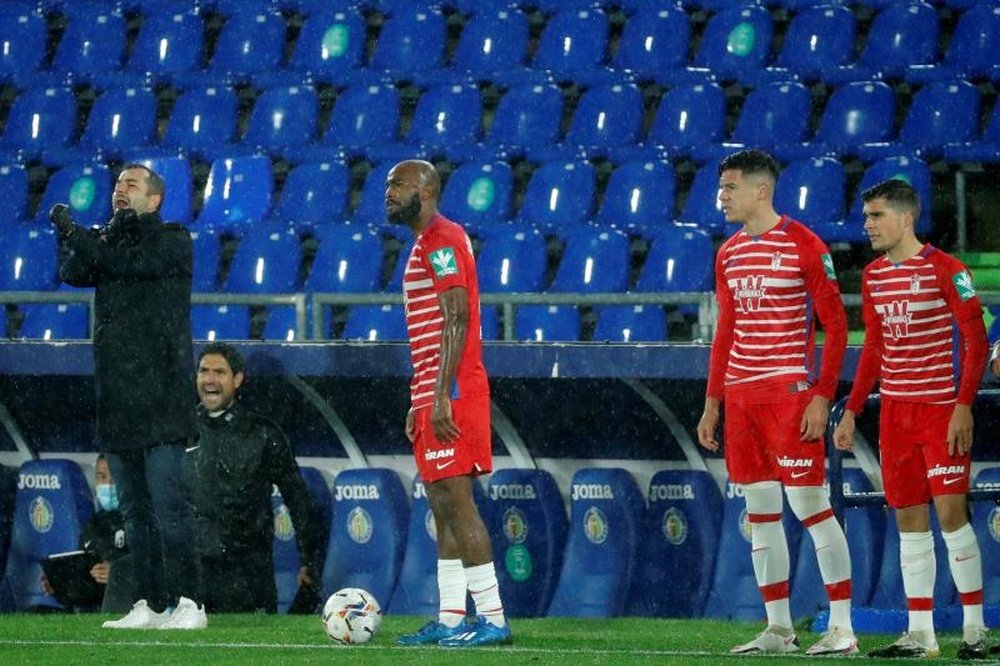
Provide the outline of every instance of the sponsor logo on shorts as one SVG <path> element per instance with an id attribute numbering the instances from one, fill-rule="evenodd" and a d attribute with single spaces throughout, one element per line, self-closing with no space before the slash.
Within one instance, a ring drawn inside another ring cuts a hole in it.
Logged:
<path id="1" fill-rule="evenodd" d="M 427 450 L 424 455 L 425 460 L 428 461 L 438 460 L 453 457 L 455 452 L 455 448 L 449 448 L 445 449 L 437 449 Z"/>
<path id="2" fill-rule="evenodd" d="M 957 475 L 962 477 L 966 474 L 967 468 L 965 465 L 936 465 L 936 466 L 927 471 L 927 478 L 930 479 L 941 476 L 953 477 Z M 943 482 L 946 484 L 954 483 L 957 479 L 946 480 Z"/>
<path id="3" fill-rule="evenodd" d="M 781 456 L 777 460 L 778 465 L 783 468 L 812 468 L 814 461 L 811 459 L 796 459 L 785 456 Z M 809 473 L 807 469 L 805 473 Z"/>

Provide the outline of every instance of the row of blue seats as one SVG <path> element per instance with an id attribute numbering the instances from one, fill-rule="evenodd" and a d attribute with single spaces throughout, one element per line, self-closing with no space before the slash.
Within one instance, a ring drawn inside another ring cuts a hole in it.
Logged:
<path id="1" fill-rule="evenodd" d="M 646 496 L 626 469 L 579 469 L 570 481 L 570 518 L 552 475 L 540 470 L 504 469 L 492 474 L 485 490 L 477 482 L 475 497 L 492 536 L 498 575 L 507 612 L 514 617 L 549 615 L 583 617 L 642 615 L 760 620 L 764 613 L 750 558 L 749 526 L 739 486 L 729 483 L 724 496 L 708 471 L 664 470 L 652 475 Z M 423 484 L 416 477 L 409 498 L 396 471 L 374 468 L 344 470 L 329 488 L 317 469 L 303 468 L 303 475 L 329 533 L 322 579 L 324 595 L 345 586 L 369 589 L 389 613 L 427 615 L 436 612 L 436 539 Z M 59 606 L 39 588 L 39 560 L 47 554 L 75 549 L 81 527 L 93 512 L 93 499 L 78 464 L 65 460 L 35 460 L 21 465 L 20 477 L 58 478 L 59 484 L 19 483 L 4 581 L 9 611 Z M 905 608 L 898 556 L 898 531 L 881 507 L 846 508 L 843 517 L 853 565 L 852 598 L 855 605 L 889 609 Z M 791 552 L 791 600 L 793 617 L 811 616 L 828 604 L 810 539 L 804 538 L 801 526 L 787 510 L 784 517 Z M 273 504 L 279 529 L 275 535 L 275 572 L 281 610 L 286 611 L 294 596 L 299 557 L 278 495 Z M 974 507 L 973 524 L 983 551 L 985 604 L 1000 602 L 1000 552 L 992 535 L 994 507 L 981 504 Z M 934 593 L 935 605 L 941 609 L 957 602 L 941 538 L 937 539 L 939 573 Z M 860 470 L 848 469 L 843 480 L 852 492 L 871 492 L 871 484 Z M 992 467 L 979 473 L 976 484 L 995 483 L 1000 469 Z"/>
<path id="2" fill-rule="evenodd" d="M 197 88 L 181 93 L 168 116 L 161 119 L 155 93 L 149 88 L 114 87 L 97 98 L 78 138 L 76 94 L 68 88 L 30 88 L 15 98 L 0 140 L 0 154 L 11 160 L 57 166 L 89 160 L 117 160 L 135 152 L 180 154 L 207 161 L 223 156 L 262 152 L 293 162 L 362 158 L 380 163 L 418 156 L 456 161 L 525 158 L 535 162 L 562 159 L 607 158 L 615 162 L 655 158 L 690 158 L 702 163 L 746 145 L 767 149 L 783 160 L 820 156 L 857 157 L 868 163 L 886 156 L 910 155 L 931 159 L 994 162 L 1000 160 L 1000 105 L 995 105 L 982 126 L 983 95 L 973 83 L 959 79 L 929 83 L 918 90 L 905 110 L 899 107 L 896 92 L 883 81 L 850 82 L 831 91 L 820 112 L 808 87 L 798 82 L 773 82 L 749 91 L 727 132 L 727 95 L 716 83 L 683 84 L 665 91 L 652 112 L 641 88 L 633 83 L 600 85 L 584 90 L 567 122 L 563 120 L 568 106 L 564 92 L 554 83 L 518 85 L 503 93 L 494 114 L 485 114 L 482 91 L 474 84 L 435 86 L 421 93 L 411 117 L 404 120 L 399 90 L 386 84 L 348 87 L 338 95 L 326 127 L 320 128 L 320 96 L 312 86 L 274 87 L 261 93 L 249 114 L 241 137 L 236 129 L 242 125 L 236 91 L 226 87 Z"/>
<path id="3" fill-rule="evenodd" d="M 466 225 L 472 234 L 485 233 L 510 221 L 562 236 L 592 221 L 601 227 L 648 234 L 669 226 L 673 220 L 696 226 L 716 238 L 728 233 L 718 202 L 718 162 L 713 160 L 697 169 L 686 193 L 678 192 L 678 179 L 670 162 L 659 160 L 636 160 L 617 165 L 600 192 L 596 168 L 586 161 L 557 161 L 541 164 L 531 173 L 516 211 L 517 192 L 513 168 L 503 161 L 466 162 L 452 172 L 445 183 L 440 206 L 444 214 Z M 203 193 L 195 193 L 189 159 L 181 157 L 144 158 L 136 154 L 135 160 L 159 172 L 166 182 L 166 195 L 162 210 L 164 219 L 193 225 L 191 229 L 241 235 L 249 230 L 276 231 L 289 226 L 307 231 L 348 221 L 359 226 L 385 227 L 384 183 L 393 162 L 378 163 L 368 172 L 355 206 L 350 211 L 351 173 L 345 162 L 308 162 L 290 169 L 278 196 L 271 161 L 266 155 L 214 159 Z M 807 223 L 827 242 L 865 242 L 858 192 L 889 178 L 904 178 L 916 188 L 923 201 L 932 201 L 931 174 L 928 164 L 916 157 L 889 157 L 875 162 L 864 171 L 856 189 L 849 187 L 848 173 L 841 162 L 829 157 L 794 160 L 779 176 L 775 196 L 777 209 Z M 0 196 L 5 202 L 7 218 L 2 227 L 15 235 L 47 227 L 46 213 L 54 203 L 68 202 L 76 219 L 84 225 L 100 225 L 107 219 L 113 175 L 107 167 L 97 164 L 72 165 L 55 172 L 48 181 L 35 214 L 29 210 L 29 178 L 27 168 L 14 164 L 0 164 Z M 916 229 L 923 235 L 932 229 L 930 205 L 924 207 Z M 210 290 L 213 283 L 198 280 L 197 290 Z M 201 194 L 201 209 L 195 214 L 196 194 Z M 200 269 L 213 270 L 214 263 Z"/>
<path id="4" fill-rule="evenodd" d="M 505 82 L 553 78 L 584 82 L 624 75 L 671 83 L 693 80 L 739 80 L 744 82 L 796 78 L 834 82 L 887 78 L 923 81 L 958 77 L 995 78 L 1000 70 L 1000 12 L 988 3 L 972 6 L 962 14 L 946 51 L 942 46 L 941 16 L 933 6 L 916 0 L 889 4 L 879 9 L 858 52 L 856 48 L 857 18 L 846 6 L 807 7 L 796 13 L 783 36 L 781 49 L 771 63 L 776 31 L 773 17 L 766 8 L 754 5 L 730 6 L 715 11 L 696 41 L 686 9 L 668 5 L 638 9 L 626 22 L 613 55 L 609 15 L 599 7 L 565 9 L 548 17 L 532 53 L 530 19 L 518 9 L 506 8 L 475 12 L 465 23 L 450 62 L 446 62 L 449 21 L 437 8 L 404 6 L 387 17 L 375 37 L 358 9 L 331 9 L 309 16 L 302 26 L 288 62 L 284 62 L 289 31 L 282 13 L 264 4 L 242 4 L 226 18 L 213 53 L 208 56 L 203 18 L 197 11 L 148 10 L 127 62 L 126 17 L 112 6 L 65 5 L 69 23 L 50 64 L 44 61 L 49 30 L 44 16 L 31 10 L 32 5 L 6 6 L 0 21 L 9 32 L 0 62 L 0 79 L 20 84 L 41 78 L 60 83 L 118 84 L 124 79 L 136 84 L 281 83 L 373 81 L 387 78 L 426 81 L 474 78 Z M 369 39 L 376 39 L 370 60 L 365 56 Z M 699 46 L 689 58 L 692 42 Z M 184 9 L 199 9 L 195 2 Z"/>

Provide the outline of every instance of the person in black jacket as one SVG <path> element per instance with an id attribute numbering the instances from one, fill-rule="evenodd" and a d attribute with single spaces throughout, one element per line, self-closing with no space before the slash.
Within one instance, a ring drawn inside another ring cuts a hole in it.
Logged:
<path id="1" fill-rule="evenodd" d="M 67 284 L 96 287 L 94 346 L 98 441 L 116 481 L 128 539 L 134 560 L 140 599 L 123 619 L 104 623 L 107 628 L 203 629 L 207 621 L 200 599 L 200 568 L 194 545 L 194 524 L 185 488 L 184 451 L 196 437 L 196 418 L 190 391 L 194 368 L 189 316 L 192 269 L 192 245 L 189 232 L 181 225 L 163 224 L 158 211 L 164 197 L 163 179 L 145 166 L 129 164 L 122 168 L 113 195 L 113 217 L 101 230 L 87 230 L 74 223 L 65 204 L 55 204 L 49 214 L 60 235 L 60 276 Z"/>
<path id="2" fill-rule="evenodd" d="M 245 378 L 245 361 L 233 346 L 222 343 L 210 343 L 199 354 L 196 388 L 201 402 L 198 408 L 200 437 L 196 446 L 188 450 L 188 468 L 204 575 L 206 604 L 215 612 L 277 612 L 277 600 L 273 562 L 274 523 L 271 500 L 273 486 L 277 486 L 292 518 L 302 564 L 298 577 L 300 593 L 315 593 L 320 529 L 315 520 L 312 503 L 289 442 L 277 424 L 241 405 L 235 397 Z"/>

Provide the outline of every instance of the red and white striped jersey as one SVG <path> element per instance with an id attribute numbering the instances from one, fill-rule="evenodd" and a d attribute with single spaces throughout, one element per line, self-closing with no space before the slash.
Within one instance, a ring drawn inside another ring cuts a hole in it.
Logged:
<path id="1" fill-rule="evenodd" d="M 813 365 L 816 309 L 827 331 L 828 341 L 836 339 L 839 349 L 825 355 L 819 394 L 833 398 L 846 338 L 846 326 L 833 264 L 828 249 L 816 235 L 799 222 L 784 215 L 776 226 L 757 237 L 740 230 L 719 248 L 716 259 L 716 296 L 720 310 L 718 330 L 713 347 L 708 393 L 709 397 L 720 397 L 723 384 L 726 391 L 735 390 L 740 392 L 766 390 L 776 384 L 803 390 L 818 380 Z"/>
<path id="2" fill-rule="evenodd" d="M 478 280 L 471 242 L 461 226 L 437 214 L 425 230 L 417 237 L 408 259 L 403 279 L 405 311 L 414 375 L 411 380 L 411 407 L 417 409 L 432 405 L 439 372 L 443 322 L 439 296 L 450 288 L 461 287 L 466 290 L 468 302 L 468 323 L 465 342 L 454 383 L 450 390 L 451 399 L 489 395 L 488 380 L 482 360 Z"/>

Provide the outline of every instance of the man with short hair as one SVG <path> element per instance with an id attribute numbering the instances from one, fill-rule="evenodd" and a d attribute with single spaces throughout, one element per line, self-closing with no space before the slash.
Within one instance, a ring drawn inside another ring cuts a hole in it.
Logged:
<path id="1" fill-rule="evenodd" d="M 832 510 L 826 490 L 823 436 L 846 345 L 846 318 L 830 253 L 821 240 L 801 223 L 774 211 L 773 196 L 779 168 L 771 156 L 760 150 L 744 150 L 728 156 L 719 165 L 719 197 L 726 220 L 743 226 L 718 249 L 715 266 L 718 325 L 712 348 L 704 411 L 696 429 L 701 446 L 715 452 L 721 447 L 715 436 L 723 397 L 726 405 L 725 460 L 730 480 L 743 488 L 751 530 L 753 570 L 765 604 L 768 627 L 754 639 L 731 650 L 734 654 L 797 652 L 798 647 L 789 607 L 789 551 L 782 521 L 782 486 L 792 510 L 811 535 L 830 605 L 829 628 L 821 640 L 807 650 L 808 655 L 844 655 L 858 652 L 851 620 L 851 569 L 846 537 Z M 821 371 L 814 366 L 815 315 L 824 326 L 825 338 Z"/>
<path id="2" fill-rule="evenodd" d="M 989 649 L 983 615 L 982 564 L 978 541 L 969 520 L 966 496 L 969 487 L 973 438 L 972 404 L 979 386 L 988 346 L 981 306 L 969 271 L 959 260 L 916 238 L 915 227 L 922 207 L 915 189 L 903 180 L 889 179 L 862 192 L 865 227 L 874 250 L 884 253 L 865 267 L 862 277 L 862 309 L 865 337 L 853 387 L 844 414 L 833 435 L 837 449 L 852 449 L 856 417 L 877 380 L 880 386 L 879 446 L 886 503 L 894 508 L 900 536 L 900 561 L 908 608 L 908 632 L 891 645 L 868 652 L 871 657 L 937 657 L 940 652 L 933 626 L 933 595 L 936 567 L 928 504 L 933 499 L 948 553 L 949 566 L 963 606 L 963 639 L 956 656 L 961 660 L 988 658 Z M 961 358 L 958 386 L 954 379 L 956 355 Z"/>

